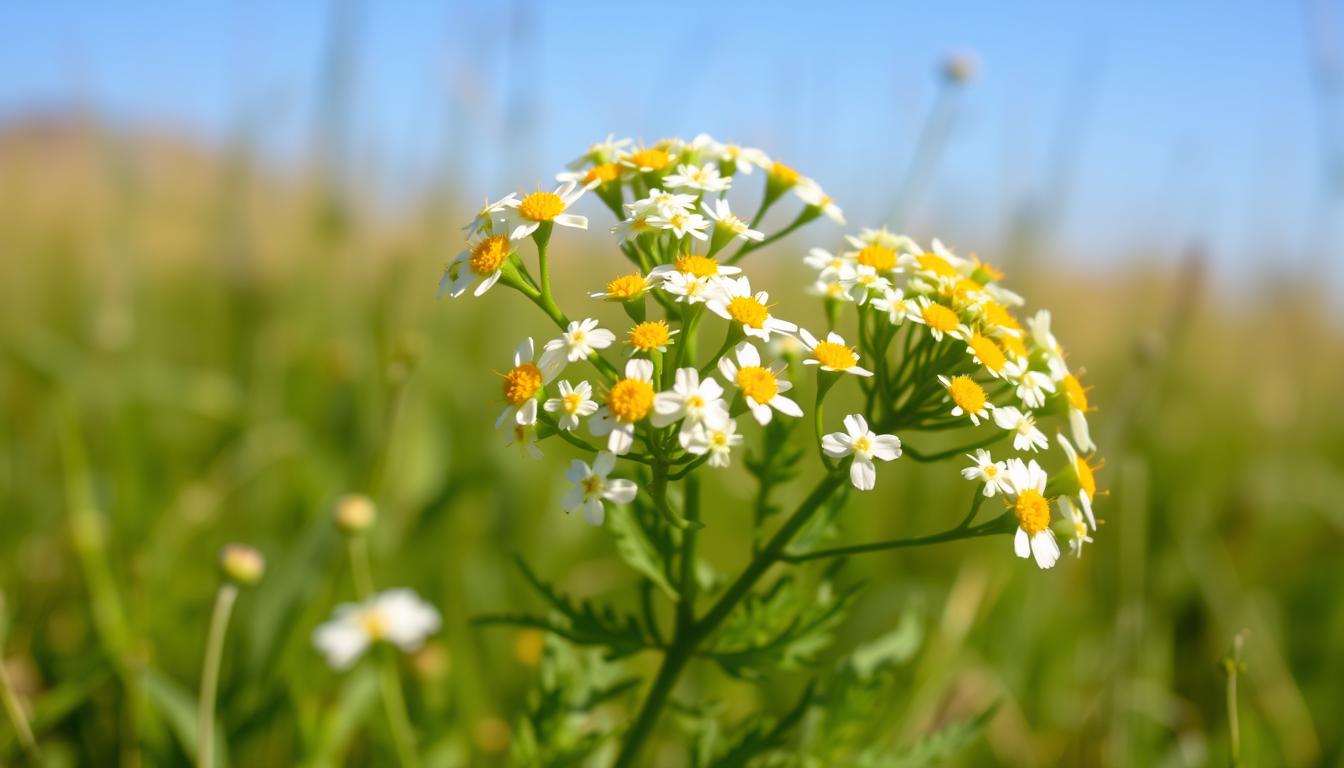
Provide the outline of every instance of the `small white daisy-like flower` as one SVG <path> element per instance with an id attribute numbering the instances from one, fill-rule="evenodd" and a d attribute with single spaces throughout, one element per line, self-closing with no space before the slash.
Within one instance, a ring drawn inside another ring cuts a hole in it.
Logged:
<path id="1" fill-rule="evenodd" d="M 605 516 L 604 501 L 620 504 L 628 504 L 636 497 L 637 485 L 631 480 L 608 477 L 615 467 L 616 457 L 612 453 L 604 451 L 597 454 L 591 466 L 575 458 L 566 473 L 566 478 L 575 484 L 562 499 L 562 507 L 567 513 L 582 509 L 587 522 L 594 526 L 602 526 Z"/>
<path id="2" fill-rule="evenodd" d="M 960 471 L 964 479 L 986 483 L 982 493 L 986 497 L 992 497 L 999 492 L 1007 494 L 1012 490 L 1006 470 L 1006 462 L 994 461 L 989 451 L 979 448 L 974 455 L 966 454 L 975 464 Z"/>
<path id="3" fill-rule="evenodd" d="M 565 212 L 588 189 L 573 182 L 562 183 L 552 192 L 539 191 L 531 193 L 521 199 L 510 202 L 508 206 L 512 211 L 510 218 L 517 222 L 509 236 L 514 240 L 519 240 L 532 234 L 545 222 L 552 222 L 556 225 L 578 229 L 587 229 L 588 221 L 586 217 Z"/>
<path id="4" fill-rule="evenodd" d="M 694 455 L 709 454 L 708 465 L 717 468 L 730 467 L 732 449 L 742 444 L 745 438 L 736 432 L 737 426 L 734 420 L 728 419 L 718 426 L 711 426 L 708 422 L 703 422 L 693 427 L 684 445 L 685 450 Z"/>
<path id="5" fill-rule="evenodd" d="M 749 342 L 745 341 L 735 347 L 733 354 L 720 359 L 718 364 L 720 372 L 726 380 L 733 383 L 742 394 L 755 419 L 763 426 L 770 423 L 774 409 L 787 416 L 801 417 L 804 413 L 797 403 L 782 394 L 792 389 L 792 384 L 778 376 L 784 367 L 774 369 L 763 367 L 758 350 Z"/>
<path id="6" fill-rule="evenodd" d="M 938 379 L 947 392 L 948 397 L 953 404 L 951 414 L 955 417 L 968 416 L 974 425 L 978 426 L 981 419 L 987 419 L 994 407 L 981 385 L 968 376 L 962 375 L 950 377 L 939 374 Z"/>
<path id="7" fill-rule="evenodd" d="M 492 234 L 493 224 L 504 219 L 504 212 L 518 203 L 516 193 L 510 193 L 503 198 L 494 202 L 487 201 L 469 223 L 462 228 L 466 231 L 466 237 L 470 238 L 483 231 L 487 235 Z"/>
<path id="8" fill-rule="evenodd" d="M 596 351 L 609 347 L 615 340 L 615 335 L 611 331 L 598 327 L 598 319 L 588 318 L 581 321 L 571 321 L 562 335 L 549 341 L 544 345 L 540 363 L 542 367 L 562 367 L 567 362 L 575 362 L 586 359 Z"/>
<path id="9" fill-rule="evenodd" d="M 1091 453 L 1096 450 L 1096 445 L 1092 440 L 1086 414 L 1089 410 L 1087 390 L 1074 374 L 1066 374 L 1061 381 L 1062 388 L 1068 405 L 1068 419 L 1072 436 L 1080 451 Z"/>
<path id="10" fill-rule="evenodd" d="M 689 254 L 684 254 L 677 257 L 673 263 L 658 265 L 649 271 L 649 279 L 666 279 L 676 273 L 698 278 L 712 278 L 729 277 L 741 273 L 741 268 L 721 264 L 712 257 Z"/>
<path id="11" fill-rule="evenodd" d="M 844 284 L 835 280 L 819 279 L 805 289 L 806 293 L 828 300 L 853 303 L 854 299 L 846 289 Z"/>
<path id="12" fill-rule="evenodd" d="M 1050 441 L 1036 425 L 1034 417 L 1028 412 L 1024 412 L 1013 406 L 1000 406 L 993 409 L 993 416 L 996 424 L 1004 430 L 1014 432 L 1013 443 L 1015 449 L 1021 451 L 1035 451 L 1047 449 Z"/>
<path id="13" fill-rule="evenodd" d="M 828 218 L 837 223 L 842 225 L 846 223 L 843 212 L 812 178 L 803 177 L 792 188 L 793 192 L 805 205 L 817 209 Z"/>
<path id="14" fill-rule="evenodd" d="M 846 253 L 833 253 L 823 248 L 813 247 L 804 259 L 806 265 L 817 270 L 819 279 L 830 279 L 838 282 L 853 279 L 853 270 L 856 264 L 852 256 Z"/>
<path id="15" fill-rule="evenodd" d="M 697 199 L 697 195 L 682 193 L 675 193 L 654 188 L 650 190 L 647 196 L 631 203 L 626 203 L 624 207 L 633 218 L 639 216 L 652 217 L 657 216 L 666 218 L 676 214 L 688 214 L 692 212 Z"/>
<path id="16" fill-rule="evenodd" d="M 711 221 L 697 213 L 674 212 L 667 216 L 655 215 L 648 217 L 648 223 L 654 228 L 672 232 L 675 237 L 679 239 L 684 237 L 688 234 L 697 240 L 707 240 Z"/>
<path id="17" fill-rule="evenodd" d="M 1059 507 L 1070 523 L 1073 531 L 1069 539 L 1069 547 L 1075 557 L 1081 558 L 1084 544 L 1092 543 L 1094 539 L 1090 536 L 1088 522 L 1070 498 L 1065 496 L 1061 496 L 1057 499 Z"/>
<path id="18" fill-rule="evenodd" d="M 642 297 L 651 285 L 651 280 L 636 270 L 636 272 L 619 276 L 607 282 L 605 290 L 588 293 L 591 298 L 614 302 L 627 302 Z"/>
<path id="19" fill-rule="evenodd" d="M 770 169 L 772 162 L 764 151 L 757 148 L 721 143 L 706 134 L 701 133 L 690 142 L 693 148 L 724 163 L 733 163 L 738 171 L 750 176 L 754 167 L 764 169 Z"/>
<path id="20" fill-rule="evenodd" d="M 346 670 L 375 643 L 386 642 L 405 652 L 418 650 L 428 636 L 440 629 L 441 619 L 439 612 L 410 589 L 398 588 L 378 593 L 359 603 L 344 603 L 335 608 L 332 618 L 317 627 L 312 634 L 313 645 L 322 653 L 330 667 L 337 670 Z"/>
<path id="21" fill-rule="evenodd" d="M 592 398 L 592 388 L 588 381 L 581 381 L 576 385 L 571 385 L 568 380 L 562 380 L 558 383 L 559 397 L 546 400 L 543 407 L 546 412 L 559 414 L 556 425 L 563 431 L 573 431 L 580 424 L 580 419 L 591 415 L 597 411 L 599 406 Z"/>
<path id="22" fill-rule="evenodd" d="M 533 340 L 529 337 L 518 345 L 513 356 L 513 366 L 503 377 L 503 395 L 507 405 L 496 421 L 496 428 L 501 427 L 511 415 L 519 426 L 535 424 L 537 413 L 536 395 L 560 372 L 563 362 L 542 360 L 535 361 Z"/>
<path id="23" fill-rule="evenodd" d="M 978 332 L 973 332 L 966 337 L 967 346 L 966 350 L 975 362 L 980 365 L 993 377 L 1000 378 L 1005 374 L 1008 363 L 1007 356 L 1001 347 L 993 339 Z"/>
<path id="24" fill-rule="evenodd" d="M 653 352 L 665 353 L 673 341 L 672 337 L 679 333 L 681 329 L 671 329 L 665 320 L 652 320 L 638 323 L 628 331 L 625 343 L 631 347 L 626 356 L 633 356 L 637 354 L 649 354 Z"/>
<path id="25" fill-rule="evenodd" d="M 717 295 L 707 300 L 706 305 L 708 309 L 723 318 L 740 324 L 746 335 L 768 341 L 774 335 L 794 333 L 798 327 L 793 323 L 773 317 L 769 311 L 769 295 L 764 291 L 753 293 L 748 279 L 744 276 L 719 279 Z"/>
<path id="26" fill-rule="evenodd" d="M 689 439 L 691 428 L 703 423 L 719 427 L 729 419 L 727 403 L 722 398 L 725 389 L 713 378 L 708 376 L 702 381 L 696 368 L 679 368 L 675 373 L 673 390 L 656 394 L 653 406 L 654 412 L 650 418 L 652 424 L 656 427 L 664 427 L 684 419 L 680 440 L 684 448 Z"/>
<path id="27" fill-rule="evenodd" d="M 889 288 L 870 300 L 869 304 L 873 309 L 886 314 L 891 325 L 900 325 L 906 318 L 904 303 L 905 296 L 903 290 L 896 288 Z"/>
<path id="28" fill-rule="evenodd" d="M 514 423 L 509 430 L 504 433 L 504 447 L 514 447 L 524 459 L 540 460 L 544 455 L 537 443 L 537 437 L 535 425 Z"/>
<path id="29" fill-rule="evenodd" d="M 629 152 L 622 152 L 619 160 L 621 164 L 640 172 L 645 173 L 664 170 L 669 167 L 672 161 L 672 155 L 668 150 L 657 147 L 643 148 Z"/>
<path id="30" fill-rule="evenodd" d="M 964 338 L 966 331 L 955 311 L 924 296 L 905 300 L 905 315 L 907 319 L 927 326 L 935 340 L 941 341 L 945 335 L 955 338 Z"/>
<path id="31" fill-rule="evenodd" d="M 675 174 L 670 174 L 663 179 L 663 183 L 670 188 L 687 187 L 713 193 L 725 192 L 731 186 L 732 178 L 721 176 L 719 170 L 715 165 L 707 163 L 700 166 L 689 164 L 682 164 L 678 166 Z"/>
<path id="32" fill-rule="evenodd" d="M 573 170 L 577 170 L 589 164 L 597 164 L 611 162 L 619 157 L 622 150 L 633 143 L 633 139 L 625 138 L 617 140 L 614 134 L 608 134 L 605 140 L 591 144 L 585 153 L 569 163 L 567 167 Z"/>
<path id="33" fill-rule="evenodd" d="M 833 331 L 829 332 L 825 340 L 819 340 L 805 328 L 799 328 L 799 335 L 810 356 L 803 360 L 803 365 L 818 365 L 822 371 L 845 373 L 866 377 L 873 376 L 872 372 L 858 365 L 858 355 L 839 334 Z"/>
<path id="34" fill-rule="evenodd" d="M 707 302 L 720 296 L 722 291 L 718 283 L 714 278 L 698 276 L 681 272 L 671 272 L 666 275 L 661 287 L 666 292 L 676 297 L 676 301 L 691 304 Z"/>
<path id="35" fill-rule="evenodd" d="M 1085 457 L 1081 456 L 1071 443 L 1062 435 L 1057 434 L 1057 441 L 1068 457 L 1071 474 L 1076 482 L 1078 500 L 1091 528 L 1096 530 L 1096 523 L 1092 506 L 1097 494 L 1097 486 L 1093 467 Z"/>
<path id="36" fill-rule="evenodd" d="M 623 455 L 632 448 L 634 440 L 635 424 L 645 418 L 652 410 L 655 394 L 652 380 L 653 362 L 645 359 L 633 359 L 626 362 L 625 375 L 613 384 L 606 397 L 606 404 L 597 411 L 589 423 L 590 432 L 597 437 L 608 436 L 608 448 L 614 454 Z"/>
<path id="37" fill-rule="evenodd" d="M 1055 389 L 1055 383 L 1045 372 L 1031 370 L 1027 361 L 1019 358 L 1008 362 L 1004 367 L 1004 377 L 1015 384 L 1015 394 L 1028 408 L 1039 409 L 1044 405 L 1047 391 L 1053 393 Z"/>
<path id="38" fill-rule="evenodd" d="M 900 439 L 894 435 L 879 435 L 872 432 L 861 414 L 852 414 L 844 418 L 845 432 L 830 433 L 822 437 L 822 447 L 827 456 L 838 458 L 853 455 L 850 471 L 851 484 L 860 491 L 871 490 L 875 484 L 875 466 L 872 460 L 890 461 L 899 458 L 902 452 Z"/>
<path id="39" fill-rule="evenodd" d="M 453 299 L 461 296 L 474 283 L 478 283 L 472 295 L 481 296 L 501 278 L 502 268 L 513 252 L 512 242 L 505 235 L 489 235 L 469 244 L 466 250 L 457 255 L 445 270 L 439 284 L 438 296 L 448 293 Z"/>
<path id="40" fill-rule="evenodd" d="M 701 206 L 709 218 L 714 221 L 714 230 L 716 237 L 722 232 L 732 236 L 751 241 L 760 242 L 765 238 L 763 233 L 749 228 L 748 224 L 738 216 L 732 213 L 728 201 L 722 198 L 714 199 L 714 207 L 710 206 L 708 201 L 702 201 Z"/>
<path id="41" fill-rule="evenodd" d="M 846 235 L 847 242 L 857 250 L 846 252 L 845 256 L 855 264 L 861 266 L 870 267 L 880 274 L 885 273 L 893 274 L 902 272 L 904 268 L 900 265 L 899 252 L 896 248 L 880 243 L 866 242 L 857 237 Z"/>
<path id="42" fill-rule="evenodd" d="M 882 294 L 892 287 L 889 279 L 880 275 L 876 269 L 867 265 L 857 264 L 839 281 L 849 293 L 852 300 L 861 305 L 865 303 L 873 293 Z"/>
<path id="43" fill-rule="evenodd" d="M 1044 470 L 1033 459 L 1026 465 L 1018 458 L 1008 460 L 1007 467 L 1011 488 L 1010 493 L 1014 496 L 1013 509 L 1020 525 L 1014 537 L 1015 554 L 1022 559 L 1033 557 L 1040 568 L 1045 569 L 1053 567 L 1060 555 L 1060 550 L 1054 534 L 1050 527 L 1051 516 L 1048 499 L 1044 495 L 1048 479 Z"/>
<path id="44" fill-rule="evenodd" d="M 649 221 L 652 214 L 648 213 L 633 214 L 610 228 L 610 232 L 618 237 L 620 241 L 624 242 L 635 239 L 644 234 L 654 233 L 658 231 Z"/>
<path id="45" fill-rule="evenodd" d="M 861 248 L 867 245 L 880 245 L 894 250 L 900 253 L 917 252 L 921 250 L 912 238 L 891 232 L 884 226 L 876 229 L 870 228 L 863 228 L 857 236 L 846 236 L 847 240 L 857 248 Z"/>

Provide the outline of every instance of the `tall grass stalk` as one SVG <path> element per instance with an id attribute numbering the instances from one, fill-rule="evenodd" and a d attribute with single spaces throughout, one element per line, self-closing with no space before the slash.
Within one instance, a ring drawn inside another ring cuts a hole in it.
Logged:
<path id="1" fill-rule="evenodd" d="M 212 768 L 214 761 L 214 714 L 224 642 L 228 624 L 238 593 L 238 587 L 230 583 L 222 583 L 217 593 L 208 632 L 202 672 L 198 716 L 197 745 L 197 763 L 200 768 Z"/>

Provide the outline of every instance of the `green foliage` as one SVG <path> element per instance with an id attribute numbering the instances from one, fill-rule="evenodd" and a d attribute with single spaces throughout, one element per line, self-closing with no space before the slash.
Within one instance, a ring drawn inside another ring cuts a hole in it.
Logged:
<path id="1" fill-rule="evenodd" d="M 559 768 L 584 764 L 614 735 L 611 726 L 593 713 L 603 705 L 626 694 L 638 686 L 639 681 L 625 676 L 621 667 L 605 662 L 600 654 L 590 651 L 579 651 L 554 638 L 546 638 L 539 670 L 537 687 L 529 694 L 525 713 L 519 718 L 510 755 L 516 765 L 543 768 Z"/>
<path id="2" fill-rule="evenodd" d="M 858 592 L 859 585 L 841 588 L 826 579 L 813 586 L 804 586 L 798 578 L 791 575 L 779 579 L 764 592 L 750 595 L 729 618 L 706 653 L 729 674 L 744 678 L 759 678 L 770 669 L 794 669 L 811 664 L 831 641 Z"/>

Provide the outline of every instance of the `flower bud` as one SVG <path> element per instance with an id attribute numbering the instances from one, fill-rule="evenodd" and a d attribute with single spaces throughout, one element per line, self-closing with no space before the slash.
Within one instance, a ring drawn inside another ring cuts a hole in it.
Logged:
<path id="1" fill-rule="evenodd" d="M 339 528 L 343 531 L 350 534 L 362 533 L 372 527 L 376 519 L 376 507 L 370 498 L 362 494 L 348 494 L 337 500 L 334 510 L 334 518 Z"/>
<path id="2" fill-rule="evenodd" d="M 241 586 L 250 586 L 256 584 L 263 576 L 265 569 L 265 558 L 259 550 L 246 545 L 233 543 L 222 548 L 220 555 L 220 567 L 226 579 Z"/>
<path id="3" fill-rule="evenodd" d="M 974 55 L 963 52 L 957 52 L 949 55 L 943 62 L 942 73 L 947 81 L 954 84 L 962 84 L 974 78 L 980 64 Z"/>

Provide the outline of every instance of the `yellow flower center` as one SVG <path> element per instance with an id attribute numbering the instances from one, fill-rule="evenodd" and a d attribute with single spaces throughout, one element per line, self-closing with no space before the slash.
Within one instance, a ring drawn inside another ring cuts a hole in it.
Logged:
<path id="1" fill-rule="evenodd" d="M 932 329 L 945 332 L 953 331 L 957 328 L 959 319 L 955 312 L 941 304 L 931 303 L 921 308 L 921 314 L 925 323 Z"/>
<path id="2" fill-rule="evenodd" d="M 541 370 L 534 364 L 529 362 L 520 365 L 512 369 L 504 376 L 503 393 L 505 401 L 512 405 L 520 405 L 533 397 L 541 388 L 543 384 Z"/>
<path id="3" fill-rule="evenodd" d="M 586 185 L 596 181 L 600 183 L 606 183 L 614 180 L 618 178 L 620 170 L 620 166 L 615 163 L 608 162 L 596 165 L 589 169 L 583 178 L 583 183 Z"/>
<path id="4" fill-rule="evenodd" d="M 967 413 L 978 414 L 984 409 L 986 402 L 986 393 L 980 385 L 969 377 L 964 375 L 960 375 L 952 378 L 949 383 L 948 390 L 955 405 Z"/>
<path id="5" fill-rule="evenodd" d="M 591 497 L 599 495 L 603 489 L 603 481 L 601 477 L 594 475 L 585 479 L 582 483 L 586 496 Z"/>
<path id="6" fill-rule="evenodd" d="M 996 301 L 991 300 L 984 303 L 983 308 L 986 322 L 1004 329 L 1020 331 L 1021 327 L 1017 320 L 1006 307 Z"/>
<path id="7" fill-rule="evenodd" d="M 985 368 L 996 373 L 1002 370 L 1007 361 L 1004 354 L 998 345 L 991 339 L 976 332 L 969 341 L 968 345 Z"/>
<path id="8" fill-rule="evenodd" d="M 959 276 L 959 271 L 938 254 L 930 252 L 925 252 L 917 257 L 919 268 L 922 270 L 933 273 L 941 277 L 955 277 Z"/>
<path id="9" fill-rule="evenodd" d="M 828 341 L 822 341 L 817 343 L 812 352 L 815 359 L 824 366 L 843 371 L 856 366 L 859 359 L 852 349 L 841 344 Z"/>
<path id="10" fill-rule="evenodd" d="M 628 344 L 638 350 L 646 352 L 664 347 L 670 343 L 670 329 L 664 320 L 640 322 L 628 332 Z"/>
<path id="11" fill-rule="evenodd" d="M 680 272 L 701 278 L 712 277 L 719 273 L 718 263 L 714 258 L 696 255 L 686 254 L 678 257 L 674 263 L 675 269 Z"/>
<path id="12" fill-rule="evenodd" d="M 630 423 L 638 421 L 646 416 L 652 406 L 655 394 L 652 385 L 646 381 L 635 379 L 621 379 L 615 383 L 608 394 L 607 403 L 609 409 L 619 421 Z"/>
<path id="13" fill-rule="evenodd" d="M 749 327 L 760 330 L 769 316 L 767 307 L 753 297 L 739 297 L 732 298 L 727 307 L 727 311 L 733 319 Z"/>
<path id="14" fill-rule="evenodd" d="M 1017 357 L 1026 359 L 1029 355 L 1024 343 L 1018 336 L 1006 335 L 1001 338 L 1000 343 L 1005 350 Z"/>
<path id="15" fill-rule="evenodd" d="M 651 148 L 637 151 L 631 154 L 629 158 L 630 163 L 639 168 L 647 168 L 653 170 L 660 170 L 667 167 L 670 162 L 670 154 L 664 150 Z"/>
<path id="16" fill-rule="evenodd" d="M 759 403 L 764 404 L 772 400 L 778 392 L 778 383 L 774 374 L 768 369 L 758 366 L 748 366 L 739 369 L 736 375 L 736 384 L 745 396 Z"/>
<path id="17" fill-rule="evenodd" d="M 1075 376 L 1071 374 L 1066 374 L 1063 381 L 1064 388 L 1067 399 L 1071 408 L 1080 411 L 1087 411 L 1089 406 L 1086 390 Z"/>
<path id="18" fill-rule="evenodd" d="M 479 242 L 472 249 L 469 264 L 474 273 L 481 275 L 489 275 L 498 270 L 510 253 L 510 246 L 508 238 L 503 235 L 494 235 Z"/>
<path id="19" fill-rule="evenodd" d="M 519 205 L 519 212 L 526 219 L 539 222 L 550 221 L 565 210 L 565 203 L 560 197 L 553 193 L 547 192 L 535 192 L 526 196 Z"/>
<path id="20" fill-rule="evenodd" d="M 643 294 L 647 287 L 647 281 L 641 273 L 637 272 L 617 277 L 607 283 L 606 288 L 607 298 L 611 300 L 626 301 L 637 297 Z"/>
<path id="21" fill-rule="evenodd" d="M 575 415 L 584 399 L 583 395 L 578 392 L 571 392 L 563 397 L 562 402 L 562 406 L 566 413 L 570 415 Z"/>
<path id="22" fill-rule="evenodd" d="M 1095 477 L 1091 466 L 1080 456 L 1075 459 L 1075 466 L 1079 484 L 1081 490 L 1087 494 L 1088 499 L 1096 498 L 1097 488 Z"/>
<path id="23" fill-rule="evenodd" d="M 384 637 L 386 630 L 385 623 L 381 614 L 376 611 L 370 610 L 361 613 L 359 619 L 360 627 L 369 638 L 376 641 Z"/>
<path id="24" fill-rule="evenodd" d="M 992 264 L 988 262 L 981 261 L 975 254 L 971 254 L 974 264 L 974 269 L 972 273 L 973 278 L 982 284 L 990 282 L 997 282 L 1003 279 L 1004 273 Z"/>
<path id="25" fill-rule="evenodd" d="M 772 164 L 770 173 L 774 178 L 786 185 L 791 186 L 797 183 L 801 177 L 799 173 L 794 169 L 777 161 Z"/>
<path id="26" fill-rule="evenodd" d="M 879 271 L 891 270 L 896 267 L 897 257 L 895 249 L 876 244 L 870 244 L 859 251 L 856 258 L 859 264 L 871 267 Z"/>
<path id="27" fill-rule="evenodd" d="M 1021 526 L 1029 535 L 1033 536 L 1048 528 L 1050 520 L 1049 502 L 1035 489 L 1029 489 L 1022 492 L 1018 497 L 1015 503 L 1015 512 Z"/>
<path id="28" fill-rule="evenodd" d="M 725 432 L 719 431 L 714 431 L 711 436 L 711 442 L 715 448 L 721 448 L 727 447 L 728 443 L 728 436 Z"/>
<path id="29" fill-rule="evenodd" d="M 854 453 L 858 456 L 870 455 L 872 451 L 872 443 L 867 435 L 863 435 L 853 440 L 852 447 Z"/>

